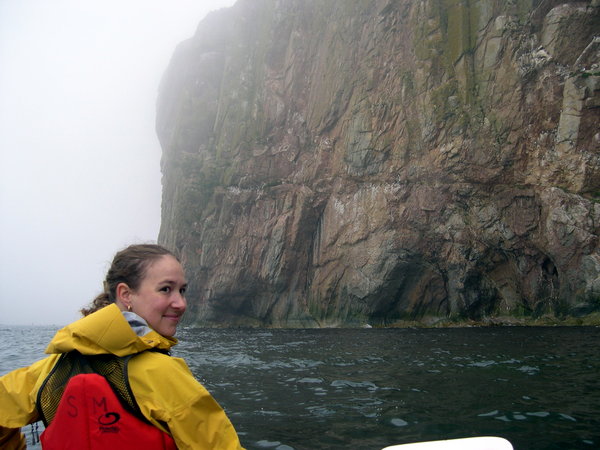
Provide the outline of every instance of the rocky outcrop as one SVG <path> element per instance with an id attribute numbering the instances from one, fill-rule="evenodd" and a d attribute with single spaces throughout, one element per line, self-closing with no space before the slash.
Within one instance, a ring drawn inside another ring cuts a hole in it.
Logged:
<path id="1" fill-rule="evenodd" d="M 600 1 L 568 2 L 533 0 L 425 0 L 408 2 L 389 0 L 239 0 L 234 7 L 213 13 L 200 23 L 195 36 L 179 45 L 161 84 L 156 125 L 163 150 L 163 205 L 159 241 L 181 252 L 190 279 L 189 318 L 198 324 L 221 326 L 328 326 L 389 325 L 406 320 L 430 322 L 448 318 L 482 320 L 494 318 L 581 315 L 600 309 L 600 254 L 597 247 L 600 222 Z"/>

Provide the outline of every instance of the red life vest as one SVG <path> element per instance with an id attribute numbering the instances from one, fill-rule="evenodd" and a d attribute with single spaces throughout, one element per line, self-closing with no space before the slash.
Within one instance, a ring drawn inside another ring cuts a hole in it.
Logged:
<path id="1" fill-rule="evenodd" d="M 130 450 L 134 449 L 155 450 L 176 450 L 177 448 L 172 437 L 149 423 L 145 422 L 124 408 L 122 404 L 105 378 L 97 373 L 87 373 L 74 376 L 68 381 L 53 420 L 40 437 L 43 450 Z"/>

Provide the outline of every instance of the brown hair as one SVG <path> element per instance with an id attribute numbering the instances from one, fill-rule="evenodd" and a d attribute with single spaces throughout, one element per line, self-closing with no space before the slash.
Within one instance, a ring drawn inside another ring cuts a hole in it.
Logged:
<path id="1" fill-rule="evenodd" d="M 81 313 L 86 316 L 116 301 L 116 289 L 118 284 L 123 283 L 127 284 L 133 291 L 138 289 L 146 273 L 147 268 L 155 261 L 166 255 L 172 256 L 179 261 L 177 257 L 174 253 L 159 245 L 151 244 L 140 244 L 136 245 L 132 245 L 120 251 L 116 254 L 108 271 L 104 283 L 104 292 L 98 295 L 92 302 L 88 308 L 82 308 Z"/>

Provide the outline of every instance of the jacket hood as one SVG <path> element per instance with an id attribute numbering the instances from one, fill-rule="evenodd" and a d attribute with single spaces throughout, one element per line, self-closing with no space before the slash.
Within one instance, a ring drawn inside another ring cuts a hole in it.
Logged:
<path id="1" fill-rule="evenodd" d="M 64 353 L 74 350 L 86 355 L 103 354 L 113 354 L 119 356 L 124 356 L 152 349 L 168 350 L 177 343 L 177 339 L 163 336 L 153 330 L 141 337 L 136 334 L 116 304 L 112 304 L 68 325 L 57 332 L 46 349 L 46 353 Z"/>

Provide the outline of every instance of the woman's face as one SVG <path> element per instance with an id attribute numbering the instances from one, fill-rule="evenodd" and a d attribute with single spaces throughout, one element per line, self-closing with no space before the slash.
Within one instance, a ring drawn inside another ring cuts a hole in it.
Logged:
<path id="1" fill-rule="evenodd" d="M 170 337 L 174 335 L 178 324 L 187 306 L 185 295 L 187 284 L 182 266 L 173 256 L 164 255 L 149 265 L 138 289 L 134 291 L 130 291 L 125 299 L 127 305 L 131 305 L 131 310 L 147 321 L 150 327 L 161 335 Z"/>

